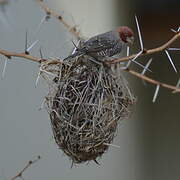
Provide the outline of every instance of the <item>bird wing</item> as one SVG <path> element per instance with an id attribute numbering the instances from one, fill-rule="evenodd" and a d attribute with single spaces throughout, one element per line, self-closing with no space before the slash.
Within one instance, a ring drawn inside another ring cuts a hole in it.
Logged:
<path id="1" fill-rule="evenodd" d="M 90 39 L 86 42 L 85 42 L 84 46 L 86 47 L 86 52 L 89 53 L 94 52 L 105 51 L 105 50 L 113 48 L 118 42 L 117 41 L 113 41 L 108 38 L 106 38 L 99 36 L 101 37 L 94 37 Z"/>

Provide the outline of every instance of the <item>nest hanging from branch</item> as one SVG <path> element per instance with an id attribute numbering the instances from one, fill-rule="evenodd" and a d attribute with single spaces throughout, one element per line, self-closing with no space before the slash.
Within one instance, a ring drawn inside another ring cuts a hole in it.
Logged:
<path id="1" fill-rule="evenodd" d="M 113 71 L 112 68 L 102 65 L 97 64 L 91 61 L 90 57 L 86 56 L 82 56 L 82 57 L 70 59 L 55 67 L 51 67 L 54 71 L 56 68 L 56 76 L 51 81 L 49 80 L 51 88 L 49 93 L 46 98 L 46 102 L 51 121 L 52 128 L 55 140 L 59 148 L 75 163 L 79 163 L 92 160 L 96 161 L 96 158 L 101 157 L 103 153 L 107 151 L 114 138 L 117 128 L 118 122 L 123 119 L 127 118 L 130 113 L 129 107 L 134 103 L 134 99 L 125 81 L 120 73 L 117 69 Z"/>

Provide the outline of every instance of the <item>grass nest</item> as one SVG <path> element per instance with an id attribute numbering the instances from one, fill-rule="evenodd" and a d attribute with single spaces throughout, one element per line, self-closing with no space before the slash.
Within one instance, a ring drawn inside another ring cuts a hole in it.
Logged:
<path id="1" fill-rule="evenodd" d="M 48 95 L 46 98 L 46 102 L 51 121 L 54 138 L 59 148 L 75 163 L 80 163 L 92 160 L 96 162 L 96 159 L 102 156 L 108 149 L 111 145 L 116 133 L 119 121 L 128 117 L 130 113 L 130 107 L 134 102 L 134 98 L 129 89 L 126 82 L 119 69 L 106 66 L 106 65 L 94 63 L 91 58 L 87 56 L 81 56 L 81 57 L 70 59 L 58 65 L 54 65 L 53 70 L 56 71 L 55 76 L 51 81 L 49 78 L 50 90 Z M 50 71 L 49 65 L 48 70 Z"/>

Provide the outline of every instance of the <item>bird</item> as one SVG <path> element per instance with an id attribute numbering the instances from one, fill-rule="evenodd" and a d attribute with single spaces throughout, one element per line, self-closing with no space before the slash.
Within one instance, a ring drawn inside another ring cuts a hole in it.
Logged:
<path id="1" fill-rule="evenodd" d="M 66 60 L 74 58 L 78 56 L 87 55 L 95 59 L 95 60 L 103 62 L 104 61 L 109 57 L 111 57 L 115 55 L 120 54 L 123 49 L 134 42 L 134 32 L 129 27 L 125 26 L 121 26 L 111 31 L 106 32 L 95 36 L 82 43 L 80 47 L 77 47 L 75 52 L 71 55 L 65 58 L 64 60 Z"/>

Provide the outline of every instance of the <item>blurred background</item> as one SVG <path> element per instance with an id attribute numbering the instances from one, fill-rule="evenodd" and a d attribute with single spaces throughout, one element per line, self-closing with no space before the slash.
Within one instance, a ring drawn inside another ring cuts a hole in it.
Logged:
<path id="1" fill-rule="evenodd" d="M 113 143 L 120 146 L 120 148 L 111 147 L 109 151 L 104 155 L 100 161 L 100 166 L 91 161 L 89 164 L 75 165 L 71 170 L 71 163 L 67 157 L 58 149 L 53 139 L 52 134 L 49 117 L 45 110 L 39 110 L 44 97 L 48 91 L 45 83 L 41 80 L 36 88 L 35 83 L 38 71 L 38 65 L 32 62 L 23 59 L 13 58 L 8 62 L 4 78 L 0 80 L 0 179 L 9 179 L 25 166 L 28 161 L 35 159 L 39 154 L 43 158 L 27 170 L 23 176 L 25 180 L 65 179 L 77 179 L 120 180 L 180 180 L 180 145 L 179 141 L 180 135 L 180 119 L 179 115 L 180 99 L 180 94 L 172 94 L 169 90 L 160 88 L 160 92 L 155 103 L 151 103 L 156 86 L 145 84 L 139 79 L 128 75 L 129 83 L 138 99 L 137 103 L 133 110 L 131 118 L 122 122 L 118 130 L 118 134 Z M 180 0 L 153 0 L 149 1 L 139 0 L 78 0 L 74 1 L 70 0 L 47 0 L 46 3 L 52 8 L 63 16 L 68 23 L 75 25 L 81 30 L 83 36 L 88 37 L 110 30 L 119 25 L 127 25 L 131 27 L 136 31 L 134 16 L 136 14 L 139 20 L 145 48 L 151 48 L 156 47 L 164 43 L 172 37 L 173 33 L 170 29 L 177 29 L 179 25 L 180 10 Z M 18 52 L 23 52 L 25 47 L 25 35 L 28 30 L 28 45 L 32 44 L 35 40 L 39 40 L 38 44 L 32 49 L 31 54 L 40 57 L 39 50 L 41 46 L 44 58 L 49 57 L 54 57 L 65 58 L 71 51 L 73 38 L 64 27 L 63 25 L 53 18 L 39 26 L 45 16 L 44 12 L 34 0 L 9 0 L 7 4 L 1 5 L 0 14 L 0 48 L 3 49 Z M 164 52 L 154 55 L 152 64 L 150 68 L 154 73 L 146 73 L 155 79 L 172 84 L 176 84 L 179 78 L 180 62 L 180 51 L 171 51 L 170 54 L 179 73 L 175 73 L 168 60 Z M 131 53 L 139 51 L 139 45 L 137 33 L 136 34 L 136 41 Z M 1 55 L 0 64 L 0 70 L 2 73 L 5 60 Z M 151 56 L 144 58 L 140 58 L 141 62 L 145 64 Z M 180 41 L 172 45 L 172 47 L 180 47 Z M 140 68 L 134 65 L 130 67 L 140 72 Z"/>

